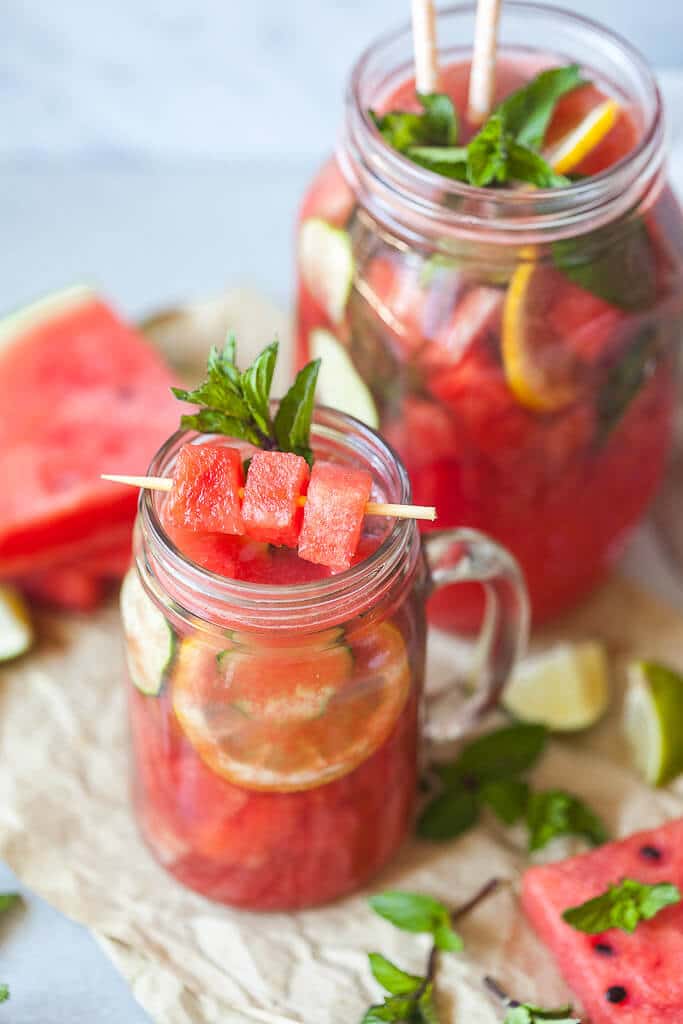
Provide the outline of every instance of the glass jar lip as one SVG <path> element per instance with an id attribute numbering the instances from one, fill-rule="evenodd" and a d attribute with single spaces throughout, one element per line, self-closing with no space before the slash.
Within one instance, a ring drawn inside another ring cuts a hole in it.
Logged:
<path id="1" fill-rule="evenodd" d="M 361 603 L 365 608 L 386 588 L 418 534 L 413 520 L 395 520 L 387 535 L 371 555 L 342 572 L 307 583 L 278 584 L 256 583 L 228 578 L 202 567 L 185 556 L 164 530 L 157 512 L 154 490 L 142 490 L 139 501 L 139 521 L 144 550 L 138 557 L 138 567 L 149 569 L 151 561 L 161 567 L 164 574 L 178 584 L 178 594 L 198 593 L 219 607 L 230 608 L 246 629 L 280 628 L 299 624 L 324 628 L 339 619 L 338 612 L 342 606 L 348 610 Z M 372 428 L 348 415 L 324 406 L 315 406 L 311 435 L 340 439 L 351 436 L 356 444 L 395 474 L 394 487 L 388 500 L 409 504 L 411 494 L 408 474 L 399 457 L 386 441 Z M 162 445 L 150 464 L 149 475 L 163 476 L 180 445 L 201 436 L 194 432 L 179 430 Z M 172 603 L 182 614 L 197 618 L 198 613 L 188 602 L 174 593 Z M 153 579 L 152 588 L 160 599 L 166 598 L 165 589 Z"/>
<path id="2" fill-rule="evenodd" d="M 371 174 L 376 179 L 385 173 L 395 197 L 403 191 L 403 199 L 410 197 L 416 214 L 438 216 L 465 229 L 485 224 L 488 230 L 524 232 L 532 219 L 537 230 L 555 230 L 561 238 L 565 219 L 569 216 L 574 223 L 582 209 L 594 218 L 598 208 L 610 206 L 610 213 L 602 218 L 602 223 L 614 219 L 635 203 L 631 202 L 634 183 L 648 171 L 648 181 L 655 176 L 663 160 L 664 112 L 661 92 L 649 65 L 638 49 L 621 35 L 595 20 L 567 9 L 532 0 L 506 0 L 505 11 L 511 15 L 552 17 L 599 37 L 618 50 L 634 71 L 646 93 L 649 106 L 641 138 L 630 152 L 604 171 L 562 189 L 536 189 L 532 191 L 505 187 L 491 189 L 449 179 L 416 164 L 387 144 L 378 131 L 364 104 L 362 95 L 363 79 L 373 58 L 383 49 L 412 34 L 409 21 L 377 37 L 361 54 L 351 71 L 348 92 L 350 111 L 340 153 L 342 166 L 355 184 L 359 178 L 350 164 L 357 163 L 363 147 L 367 146 L 375 158 Z M 471 0 L 439 9 L 437 16 L 439 21 L 458 16 L 475 15 L 477 4 Z M 455 199 L 469 208 L 466 216 L 447 205 Z M 490 213 L 497 208 L 506 210 L 500 219 Z M 476 217 L 476 207 L 484 207 L 484 217 Z M 356 150 L 349 161 L 347 149 Z"/>

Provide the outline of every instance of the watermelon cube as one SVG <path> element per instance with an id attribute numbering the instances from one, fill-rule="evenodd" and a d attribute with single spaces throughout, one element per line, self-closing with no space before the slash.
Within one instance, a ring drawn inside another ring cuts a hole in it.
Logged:
<path id="1" fill-rule="evenodd" d="M 336 569 L 345 569 L 351 565 L 359 542 L 365 511 L 372 487 L 372 477 L 368 472 L 341 465 L 324 462 L 315 462 L 311 473 L 298 548 L 299 555 L 306 560 Z"/>
<path id="2" fill-rule="evenodd" d="M 676 884 L 683 892 L 683 818 L 653 830 L 641 832 L 588 853 L 558 863 L 530 868 L 523 877 L 522 906 L 538 934 L 550 948 L 566 980 L 581 1001 L 592 1024 L 644 1024 L 683 1021 L 683 903 L 668 907 L 651 920 L 640 922 L 632 935 L 613 928 L 600 935 L 583 934 L 562 920 L 562 912 L 604 892 L 608 886 L 628 877 L 647 884 L 665 882 Z"/>
<path id="3" fill-rule="evenodd" d="M 245 486 L 242 513 L 245 529 L 250 538 L 266 543 L 296 547 L 303 515 L 303 511 L 297 500 L 305 493 L 309 478 L 309 468 L 305 459 L 291 452 L 255 452 L 250 464 Z"/>
<path id="4" fill-rule="evenodd" d="M 242 457 L 238 449 L 221 444 L 201 444 L 186 444 L 179 451 L 173 474 L 174 484 L 165 504 L 165 513 L 168 521 L 174 525 L 191 531 L 242 535 L 244 528 L 241 510 L 241 491 L 244 480 Z"/>

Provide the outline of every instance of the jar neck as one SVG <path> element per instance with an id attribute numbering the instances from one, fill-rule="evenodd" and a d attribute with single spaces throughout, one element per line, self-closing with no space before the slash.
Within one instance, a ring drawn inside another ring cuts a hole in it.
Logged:
<path id="1" fill-rule="evenodd" d="M 397 604 L 412 585 L 419 560 L 420 542 L 414 521 L 397 519 L 375 551 L 367 558 L 347 570 L 314 582 L 290 585 L 253 583 L 227 578 L 207 570 L 186 558 L 164 531 L 159 515 L 161 499 L 156 491 L 142 491 L 135 534 L 135 558 L 139 572 L 161 606 L 193 629 L 211 631 L 228 629 L 273 636 L 291 633 L 313 634 Z M 315 410 L 311 438 L 316 456 L 341 460 L 371 472 L 384 501 L 404 503 L 410 502 L 410 487 L 406 470 L 385 442 L 371 429 L 341 413 L 320 406 Z M 199 435 L 180 431 L 169 439 L 153 459 L 148 473 L 157 476 L 170 475 L 181 445 L 196 439 Z"/>
<path id="2" fill-rule="evenodd" d="M 509 0 L 504 6 L 500 44 L 512 57 L 546 57 L 548 64 L 575 62 L 583 66 L 586 76 L 605 83 L 639 113 L 639 142 L 627 156 L 603 172 L 563 189 L 535 190 L 477 188 L 427 171 L 391 148 L 380 135 L 367 111 L 385 101 L 396 87 L 411 76 L 411 31 L 408 25 L 377 40 L 364 52 L 352 72 L 347 95 L 345 124 L 338 149 L 339 164 L 362 205 L 374 218 L 416 245 L 437 237 L 516 245 L 540 244 L 579 235 L 623 218 L 661 188 L 665 155 L 665 132 L 661 97 L 655 79 L 643 58 L 624 40 L 596 23 L 567 11 L 538 4 Z M 441 67 L 470 58 L 461 41 L 473 38 L 476 5 L 469 3 L 442 10 L 438 17 Z"/>

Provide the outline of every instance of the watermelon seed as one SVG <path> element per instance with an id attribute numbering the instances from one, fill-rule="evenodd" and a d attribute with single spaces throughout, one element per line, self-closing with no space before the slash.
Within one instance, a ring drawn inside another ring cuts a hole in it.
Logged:
<path id="1" fill-rule="evenodd" d="M 619 1004 L 626 1000 L 628 994 L 626 989 L 622 986 L 616 985 L 607 989 L 606 996 L 607 1001 L 614 1004 Z"/>
<path id="2" fill-rule="evenodd" d="M 639 849 L 640 855 L 646 859 L 656 861 L 662 860 L 662 851 L 656 847 L 651 845 L 645 845 Z"/>
<path id="3" fill-rule="evenodd" d="M 594 946 L 594 950 L 598 953 L 605 956 L 613 956 L 615 952 L 613 946 L 606 942 L 597 942 Z"/>

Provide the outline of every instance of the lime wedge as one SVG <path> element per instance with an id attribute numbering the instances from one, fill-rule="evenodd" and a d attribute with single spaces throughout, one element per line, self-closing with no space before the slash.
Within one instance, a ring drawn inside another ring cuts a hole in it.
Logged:
<path id="1" fill-rule="evenodd" d="M 513 716 L 523 721 L 542 724 L 555 731 L 576 731 L 590 727 L 604 714 L 609 702 L 609 675 L 605 651 L 599 643 L 586 642 L 573 645 L 559 645 L 541 654 L 528 657 L 518 665 L 503 695 L 503 705 Z"/>
<path id="2" fill-rule="evenodd" d="M 634 765 L 645 781 L 652 785 L 662 785 L 683 772 L 683 675 L 655 662 L 640 661 L 630 664 L 628 671 L 628 686 L 624 707 L 624 732 L 631 748 Z"/>
<path id="3" fill-rule="evenodd" d="M 340 323 L 343 319 L 354 276 L 354 260 L 350 235 L 344 230 L 333 226 L 319 218 L 311 218 L 303 222 L 300 230 L 298 251 L 300 271 L 305 285 L 334 325 Z"/>
<path id="4" fill-rule="evenodd" d="M 0 585 L 0 661 L 6 661 L 17 657 L 26 652 L 32 645 L 34 638 L 33 628 L 29 612 L 26 604 L 19 592 L 12 587 Z"/>
<path id="5" fill-rule="evenodd" d="M 370 391 L 354 366 L 346 350 L 332 333 L 322 328 L 312 330 L 309 340 L 310 356 L 314 359 L 321 358 L 321 364 L 317 385 L 319 400 L 323 403 L 355 417 L 373 428 L 377 428 L 379 424 L 378 411 Z"/>
<path id="6" fill-rule="evenodd" d="M 168 669 L 174 657 L 176 644 L 175 636 L 163 613 L 148 594 L 140 581 L 137 571 L 133 566 L 128 572 L 122 584 L 120 599 L 122 621 L 126 645 L 126 657 L 131 680 L 139 691 L 148 696 L 157 696 L 162 690 Z"/>

